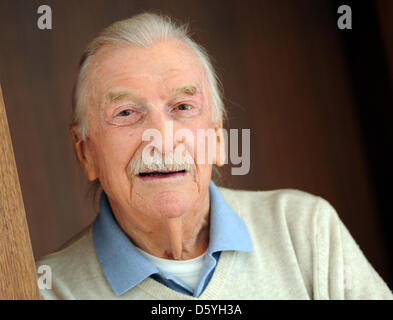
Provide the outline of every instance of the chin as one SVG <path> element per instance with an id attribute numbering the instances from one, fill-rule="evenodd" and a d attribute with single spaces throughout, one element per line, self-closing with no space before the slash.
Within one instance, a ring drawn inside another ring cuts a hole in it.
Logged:
<path id="1" fill-rule="evenodd" d="M 193 208 L 193 202 L 190 196 L 182 192 L 172 191 L 168 191 L 166 192 L 162 192 L 151 197 L 152 202 L 151 206 L 155 214 L 161 217 L 170 218 L 174 218 L 179 217 L 188 212 Z"/>
<path id="2" fill-rule="evenodd" d="M 198 204 L 198 198 L 199 194 L 198 190 L 198 186 L 189 176 L 178 179 L 162 179 L 159 184 L 158 181 L 146 181 L 139 179 L 133 183 L 131 190 L 133 206 L 151 217 L 159 217 L 174 218 L 182 215 L 195 209 L 195 205 Z"/>

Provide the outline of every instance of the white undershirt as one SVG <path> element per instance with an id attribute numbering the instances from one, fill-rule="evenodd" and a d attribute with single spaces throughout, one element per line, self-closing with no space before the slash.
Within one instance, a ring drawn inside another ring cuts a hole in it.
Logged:
<path id="1" fill-rule="evenodd" d="M 194 291 L 198 283 L 199 276 L 204 262 L 204 257 L 206 252 L 200 256 L 192 259 L 186 260 L 173 260 L 161 258 L 152 255 L 146 252 L 139 248 L 137 248 L 142 255 L 147 259 L 154 265 L 161 270 L 166 272 L 172 275 L 187 285 Z"/>

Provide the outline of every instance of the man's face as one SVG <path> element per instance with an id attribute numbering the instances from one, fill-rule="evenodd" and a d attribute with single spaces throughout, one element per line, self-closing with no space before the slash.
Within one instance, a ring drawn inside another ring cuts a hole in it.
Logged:
<path id="1" fill-rule="evenodd" d="M 214 129 L 209 97 L 210 93 L 205 72 L 198 57 L 184 43 L 173 40 L 159 42 L 148 48 L 143 48 L 126 45 L 108 45 L 101 48 L 92 59 L 88 72 L 90 91 L 87 113 L 88 121 L 88 135 L 85 145 L 85 152 L 91 160 L 91 164 L 87 170 L 90 179 L 97 177 L 113 205 L 121 211 L 131 212 L 143 218 L 176 217 L 192 210 L 200 204 L 208 194 L 208 188 L 211 172 L 211 164 L 205 163 L 193 165 L 193 170 L 182 173 L 153 176 L 149 175 L 129 174 L 128 169 L 130 162 L 142 158 L 143 151 L 149 145 L 150 141 L 143 141 L 142 136 L 147 129 L 157 129 L 166 140 L 162 141 L 162 153 L 166 154 L 182 145 L 197 162 L 197 129 Z M 179 129 L 188 129 L 195 138 L 193 142 L 186 139 L 182 141 L 168 140 L 166 135 L 172 126 L 174 136 Z"/>

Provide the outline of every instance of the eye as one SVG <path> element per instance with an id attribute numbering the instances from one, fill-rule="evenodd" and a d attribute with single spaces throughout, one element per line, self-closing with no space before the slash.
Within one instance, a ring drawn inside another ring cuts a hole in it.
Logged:
<path id="1" fill-rule="evenodd" d="M 181 104 L 177 106 L 177 109 L 182 111 L 191 110 L 192 108 L 192 106 L 187 104 Z"/>
<path id="2" fill-rule="evenodd" d="M 107 116 L 107 121 L 111 124 L 118 126 L 128 126 L 136 123 L 143 117 L 144 113 L 134 109 L 134 107 L 128 106 L 122 106 L 110 112 L 112 113 Z"/>
<path id="3" fill-rule="evenodd" d="M 201 107 L 196 103 L 194 102 L 182 101 L 181 103 L 180 100 L 178 104 L 174 104 L 171 107 L 170 111 L 172 115 L 173 116 L 177 118 L 191 118 L 196 116 L 200 114 Z"/>
<path id="4" fill-rule="evenodd" d="M 130 109 L 126 109 L 124 110 L 123 110 L 117 115 L 123 117 L 129 116 L 134 112 Z"/>

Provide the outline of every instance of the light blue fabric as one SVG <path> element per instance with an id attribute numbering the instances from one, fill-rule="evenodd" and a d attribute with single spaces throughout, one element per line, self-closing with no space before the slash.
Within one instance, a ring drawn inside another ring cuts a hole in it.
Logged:
<path id="1" fill-rule="evenodd" d="M 100 201 L 100 212 L 93 225 L 93 237 L 96 253 L 103 272 L 115 295 L 118 296 L 128 291 L 145 279 L 150 276 L 165 285 L 179 292 L 199 297 L 209 282 L 219 258 L 221 251 L 236 250 L 248 252 L 252 251 L 252 243 L 246 225 L 238 215 L 225 201 L 215 184 L 211 182 L 209 186 L 210 200 L 210 240 L 197 287 L 193 290 L 173 276 L 159 269 L 148 261 L 137 249 L 120 227 L 114 217 L 106 193 L 102 193 Z"/>

